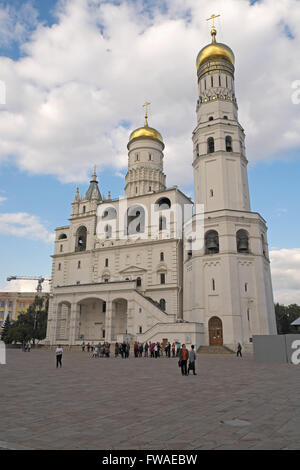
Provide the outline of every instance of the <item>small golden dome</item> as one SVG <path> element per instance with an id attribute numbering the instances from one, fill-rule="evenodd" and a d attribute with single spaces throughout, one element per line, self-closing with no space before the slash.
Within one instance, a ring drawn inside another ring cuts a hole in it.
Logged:
<path id="1" fill-rule="evenodd" d="M 212 37 L 212 43 L 208 45 L 201 49 L 198 55 L 196 60 L 196 64 L 197 70 L 205 63 L 212 60 L 222 60 L 229 61 L 233 66 L 235 61 L 235 60 L 233 51 L 226 45 L 222 43 L 217 43 L 215 38 L 216 34 L 216 30 L 214 28 L 211 33 Z"/>
<path id="2" fill-rule="evenodd" d="M 163 139 L 161 135 L 156 129 L 149 127 L 145 125 L 144 127 L 141 127 L 135 130 L 130 134 L 129 141 L 130 142 L 135 139 L 144 137 L 145 138 L 150 138 L 155 139 L 163 143 Z"/>

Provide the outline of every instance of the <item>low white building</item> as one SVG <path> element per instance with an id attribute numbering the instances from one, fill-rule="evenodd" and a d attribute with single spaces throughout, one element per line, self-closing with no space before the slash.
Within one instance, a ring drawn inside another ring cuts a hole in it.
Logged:
<path id="1" fill-rule="evenodd" d="M 46 343 L 76 345 L 82 342 L 119 341 L 125 338 L 142 342 L 167 340 L 199 345 L 226 345 L 232 348 L 239 342 L 249 346 L 253 334 L 276 334 L 276 329 L 265 220 L 257 213 L 251 212 L 243 127 L 238 122 L 237 102 L 234 89 L 234 55 L 229 47 L 216 41 L 216 30 L 212 28 L 212 43 L 202 49 L 197 58 L 197 68 L 199 95 L 197 102 L 197 126 L 193 133 L 194 156 L 193 163 L 195 204 L 176 187 L 168 188 L 163 170 L 164 144 L 160 133 L 149 126 L 146 113 L 144 126 L 131 133 L 128 145 L 128 170 L 125 183 L 125 197 L 120 199 L 105 199 L 101 196 L 95 170 L 87 192 L 82 196 L 76 191 L 69 225 L 57 229 L 52 271 L 52 294 L 50 302 Z M 203 222 L 202 228 L 195 230 L 198 219 Z"/>

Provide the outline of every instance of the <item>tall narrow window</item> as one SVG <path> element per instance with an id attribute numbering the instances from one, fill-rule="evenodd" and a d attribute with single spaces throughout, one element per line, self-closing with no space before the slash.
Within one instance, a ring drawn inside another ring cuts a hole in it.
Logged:
<path id="1" fill-rule="evenodd" d="M 149 159 L 150 162 L 152 160 L 152 156 L 150 152 L 148 157 Z"/>
<path id="2" fill-rule="evenodd" d="M 213 137 L 209 137 L 207 140 L 207 153 L 213 153 L 215 150 L 214 139 Z"/>
<path id="3" fill-rule="evenodd" d="M 206 91 L 206 78 L 204 81 L 205 89 Z"/>
<path id="4" fill-rule="evenodd" d="M 81 261 L 78 261 L 78 263 L 77 268 L 80 269 L 81 267 Z"/>
<path id="5" fill-rule="evenodd" d="M 136 281 L 136 283 L 137 287 L 141 287 L 142 283 L 142 281 L 140 277 L 138 277 Z"/>
<path id="6" fill-rule="evenodd" d="M 245 283 L 245 292 L 248 292 L 248 283 Z"/>
<path id="7" fill-rule="evenodd" d="M 109 263 L 109 261 L 107 257 L 105 260 L 105 267 L 108 267 Z"/>
<path id="8" fill-rule="evenodd" d="M 219 74 L 219 86 L 221 86 L 221 76 Z"/>
<path id="9" fill-rule="evenodd" d="M 164 261 L 164 254 L 162 251 L 160 254 L 160 261 Z"/>
<path id="10" fill-rule="evenodd" d="M 86 211 L 86 206 L 83 206 L 83 213 L 87 212 Z"/>
<path id="11" fill-rule="evenodd" d="M 165 273 L 161 273 L 160 276 L 160 284 L 165 284 L 166 279 L 165 278 Z"/>
<path id="12" fill-rule="evenodd" d="M 212 290 L 215 291 L 215 281 L 216 280 L 212 279 Z"/>
<path id="13" fill-rule="evenodd" d="M 226 88 L 228 88 L 228 77 L 226 75 Z"/>
<path id="14" fill-rule="evenodd" d="M 214 84 L 213 83 L 213 76 L 211 76 L 211 86 L 212 88 Z"/>
<path id="15" fill-rule="evenodd" d="M 106 311 L 106 301 L 103 301 L 102 308 L 102 312 L 105 313 Z"/>
<path id="16" fill-rule="evenodd" d="M 63 252 L 63 245 L 60 245 L 60 252 Z"/>
<path id="17" fill-rule="evenodd" d="M 165 299 L 160 299 L 159 304 L 160 304 L 160 308 L 164 311 L 166 310 L 166 303 Z"/>
<path id="18" fill-rule="evenodd" d="M 164 216 L 160 216 L 159 219 L 159 230 L 161 231 L 166 229 L 166 217 Z"/>
<path id="19" fill-rule="evenodd" d="M 59 263 L 58 266 L 58 271 L 62 270 L 61 269 L 61 263 Z"/>
<path id="20" fill-rule="evenodd" d="M 232 149 L 232 137 L 230 136 L 226 136 L 225 140 L 226 148 L 226 152 L 230 152 L 234 151 Z"/>

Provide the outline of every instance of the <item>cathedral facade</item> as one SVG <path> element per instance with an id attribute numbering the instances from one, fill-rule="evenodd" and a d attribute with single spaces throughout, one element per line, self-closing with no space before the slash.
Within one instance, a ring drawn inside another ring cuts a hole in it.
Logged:
<path id="1" fill-rule="evenodd" d="M 95 170 L 88 189 L 83 196 L 76 192 L 69 225 L 57 228 L 52 270 L 52 289 L 49 310 L 46 343 L 76 345 L 82 342 L 117 341 L 176 341 L 190 345 L 225 345 L 234 349 L 238 341 L 247 347 L 251 345 L 253 334 L 276 334 L 276 326 L 265 220 L 257 213 L 251 212 L 247 172 L 244 131 L 238 120 L 238 108 L 234 88 L 234 54 L 229 47 L 216 41 L 216 29 L 212 26 L 212 42 L 200 51 L 196 60 L 198 81 L 197 124 L 193 134 L 194 203 L 176 187 L 167 188 L 163 169 L 164 143 L 161 134 L 148 125 L 147 106 L 144 126 L 133 131 L 130 136 L 128 146 L 128 170 L 125 182 L 125 196 L 119 199 L 105 198 L 101 195 Z"/>

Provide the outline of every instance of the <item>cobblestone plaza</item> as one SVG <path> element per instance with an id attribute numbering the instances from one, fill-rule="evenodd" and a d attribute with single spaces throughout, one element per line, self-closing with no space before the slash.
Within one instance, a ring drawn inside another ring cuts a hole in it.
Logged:
<path id="1" fill-rule="evenodd" d="M 56 369 L 54 350 L 37 349 L 25 354 L 21 350 L 7 349 L 7 364 L 0 366 L 1 408 L 0 431 L 0 449 L 147 449 L 162 450 L 185 449 L 300 449 L 300 366 L 284 364 L 257 364 L 250 355 L 239 359 L 234 355 L 216 355 L 202 354 L 197 356 L 196 376 L 182 377 L 176 359 L 114 358 L 91 358 L 88 353 L 79 351 L 64 351 L 62 369 Z"/>

